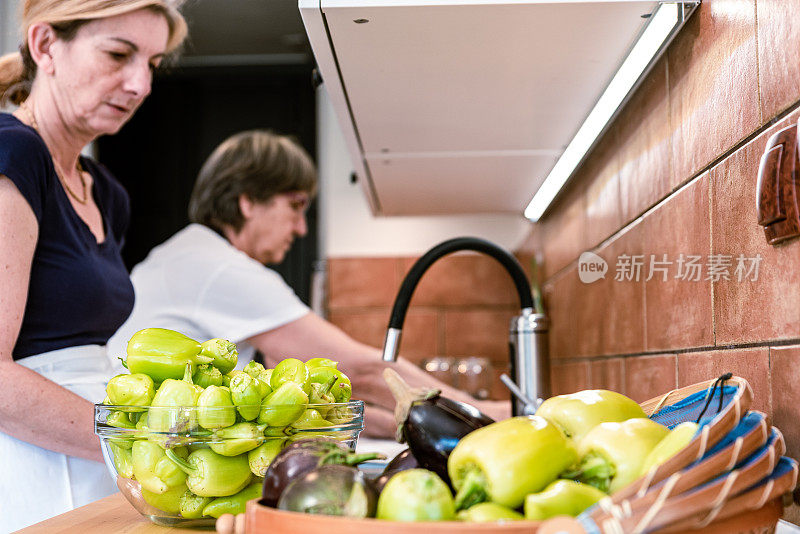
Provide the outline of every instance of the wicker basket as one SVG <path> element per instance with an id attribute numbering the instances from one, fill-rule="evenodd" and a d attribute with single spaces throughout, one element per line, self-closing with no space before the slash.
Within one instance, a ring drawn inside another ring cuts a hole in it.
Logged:
<path id="1" fill-rule="evenodd" d="M 797 481 L 797 463 L 781 456 L 785 449 L 782 435 L 775 429 L 770 429 L 763 414 L 748 411 L 753 397 L 752 390 L 745 379 L 726 375 L 725 380 L 710 380 L 680 389 L 642 403 L 643 410 L 655 420 L 668 419 L 675 424 L 703 414 L 701 432 L 675 456 L 577 518 L 558 518 L 544 522 L 516 521 L 501 523 L 430 522 L 411 523 L 312 515 L 276 510 L 251 501 L 247 504 L 246 532 L 253 534 L 290 534 L 323 530 L 328 534 L 351 534 L 361 532 L 380 532 L 384 534 L 415 534 L 421 531 L 431 534 L 547 534 L 564 533 L 587 534 L 617 534 L 639 532 L 675 533 L 701 529 L 703 533 L 723 534 L 748 533 L 766 534 L 772 532 L 783 512 L 782 496 L 793 489 Z M 694 408 L 698 398 L 705 402 L 702 410 Z"/>

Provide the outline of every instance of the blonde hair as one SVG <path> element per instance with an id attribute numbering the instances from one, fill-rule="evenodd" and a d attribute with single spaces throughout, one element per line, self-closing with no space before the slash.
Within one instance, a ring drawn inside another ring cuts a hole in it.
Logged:
<path id="1" fill-rule="evenodd" d="M 180 46 L 187 34 L 187 25 L 178 9 L 183 0 L 25 0 L 20 10 L 20 17 L 22 22 L 23 40 L 19 52 L 10 53 L 0 57 L 0 106 L 7 103 L 20 104 L 28 97 L 36 72 L 36 65 L 30 56 L 27 40 L 27 31 L 31 25 L 44 22 L 53 26 L 59 38 L 69 41 L 74 36 L 78 28 L 89 21 L 120 15 L 142 9 L 148 9 L 164 16 L 168 24 L 169 34 L 167 45 L 167 52 L 172 52 Z"/>
<path id="2" fill-rule="evenodd" d="M 291 137 L 277 134 L 268 130 L 251 130 L 235 134 L 224 141 L 215 149 L 202 166 L 192 192 L 189 204 L 189 218 L 191 222 L 202 224 L 220 232 L 228 225 L 238 232 L 245 221 L 239 207 L 239 197 L 243 195 L 255 202 L 266 202 L 276 194 L 295 191 L 302 191 L 314 196 L 317 184 L 316 169 L 308 153 Z"/>

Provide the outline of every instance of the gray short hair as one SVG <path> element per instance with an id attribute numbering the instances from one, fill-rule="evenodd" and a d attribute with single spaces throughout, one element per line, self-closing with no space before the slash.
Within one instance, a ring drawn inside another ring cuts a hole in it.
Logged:
<path id="1" fill-rule="evenodd" d="M 238 133 L 223 141 L 211 154 L 201 168 L 190 199 L 189 208 L 189 218 L 191 222 L 202 224 L 220 232 L 228 225 L 239 232 L 244 222 L 239 206 L 239 198 L 243 195 L 255 202 L 266 202 L 276 194 L 293 191 L 303 191 L 312 195 L 316 192 L 317 182 L 316 169 L 308 153 L 292 138 L 266 130 L 251 130 Z"/>

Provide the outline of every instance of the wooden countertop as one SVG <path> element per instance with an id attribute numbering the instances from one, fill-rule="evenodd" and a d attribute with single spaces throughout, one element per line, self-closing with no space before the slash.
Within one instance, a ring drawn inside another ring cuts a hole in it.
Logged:
<path id="1" fill-rule="evenodd" d="M 110 496 L 28 527 L 16 532 L 20 534 L 56 534 L 60 533 L 101 534 L 123 533 L 128 534 L 181 534 L 202 533 L 207 534 L 214 530 L 203 530 L 173 527 L 167 527 L 156 525 L 133 508 L 120 492 Z"/>

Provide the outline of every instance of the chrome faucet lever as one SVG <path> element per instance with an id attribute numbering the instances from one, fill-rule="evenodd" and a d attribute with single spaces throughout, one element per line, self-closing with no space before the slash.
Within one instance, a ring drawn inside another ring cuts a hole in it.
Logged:
<path id="1" fill-rule="evenodd" d="M 520 299 L 521 314 L 512 320 L 509 339 L 511 376 L 525 397 L 533 399 L 545 398 L 549 397 L 549 373 L 546 338 L 547 322 L 543 315 L 534 313 L 533 298 L 530 285 L 524 271 L 514 256 L 500 247 L 486 240 L 470 237 L 461 237 L 446 241 L 434 247 L 417 260 L 403 281 L 393 307 L 383 349 L 383 360 L 389 362 L 396 361 L 405 317 L 413 292 L 422 276 L 434 262 L 443 256 L 460 250 L 470 250 L 486 254 L 498 261 L 511 276 Z M 513 414 L 524 414 L 525 403 L 518 400 L 513 405 Z"/>

